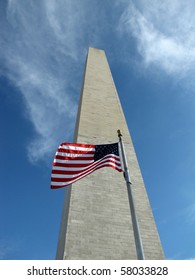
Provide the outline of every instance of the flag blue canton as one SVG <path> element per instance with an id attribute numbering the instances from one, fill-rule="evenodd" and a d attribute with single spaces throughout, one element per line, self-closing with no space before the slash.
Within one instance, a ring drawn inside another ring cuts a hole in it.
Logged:
<path id="1" fill-rule="evenodd" d="M 95 144 L 95 148 L 94 161 L 96 161 L 100 159 L 109 154 L 111 154 L 119 156 L 119 154 L 118 143 L 114 143 L 114 144 L 96 145 Z"/>

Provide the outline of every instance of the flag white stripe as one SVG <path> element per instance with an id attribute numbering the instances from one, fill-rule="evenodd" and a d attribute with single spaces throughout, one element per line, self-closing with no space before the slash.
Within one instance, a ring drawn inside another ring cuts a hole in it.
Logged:
<path id="1" fill-rule="evenodd" d="M 50 176 L 53 178 L 73 178 L 79 176 L 77 175 L 81 175 L 85 172 L 87 171 L 85 169 L 83 172 L 79 172 L 78 174 L 53 174 Z M 89 170 L 93 170 L 100 166 L 111 165 L 109 166 L 117 167 L 119 169 L 121 168 L 119 167 L 114 163 L 116 162 L 105 161 L 100 163 L 96 166 L 92 166 L 92 167 L 90 166 L 86 169 Z"/>
<path id="2" fill-rule="evenodd" d="M 71 160 L 71 163 L 70 160 L 66 160 L 54 159 L 54 163 L 67 163 L 71 164 L 69 163 L 74 164 L 89 164 L 94 162 L 94 160 Z"/>
<path id="3" fill-rule="evenodd" d="M 52 182 L 52 185 L 55 186 L 63 186 L 61 185 L 65 186 L 69 185 L 73 183 L 79 179 L 84 177 L 88 175 L 94 171 L 99 167 L 102 168 L 100 167 L 105 167 L 103 166 L 107 164 L 105 163 L 103 164 L 101 164 L 97 166 L 94 168 L 93 168 L 84 174 L 75 179 L 71 180 L 70 180 L 67 182 Z"/>
<path id="4" fill-rule="evenodd" d="M 86 167 L 64 167 L 58 166 L 54 166 L 53 165 L 52 170 L 67 171 L 78 171 L 88 168 L 88 166 Z"/>
<path id="5" fill-rule="evenodd" d="M 99 160 L 96 161 L 92 160 L 71 160 L 71 164 L 79 164 L 77 165 L 82 164 L 80 165 L 84 164 L 88 164 L 97 163 Z M 112 154 L 111 154 L 104 156 L 109 158 L 109 156 L 110 156 L 114 157 L 109 159 L 110 160 L 114 160 L 112 161 L 116 160 L 120 165 L 120 157 Z M 70 160 L 54 159 L 54 163 L 70 163 Z M 70 168 L 69 166 L 67 170 L 71 170 L 71 166 Z M 103 158 L 101 159 L 100 160 L 101 160 L 105 159 Z M 88 168 L 87 166 L 86 168 Z M 117 159 L 114 159 L 115 158 Z"/>
<path id="6" fill-rule="evenodd" d="M 72 157 L 92 157 L 95 155 L 93 154 L 83 154 L 69 153 L 61 152 L 57 152 L 56 155 L 57 156 Z"/>
<path id="7" fill-rule="evenodd" d="M 70 150 L 75 151 L 95 151 L 95 147 L 93 148 L 81 147 L 77 146 L 65 145 L 60 145 L 59 148 Z"/>
<path id="8" fill-rule="evenodd" d="M 53 165 L 52 170 L 67 171 L 76 171 L 80 172 L 78 171 L 83 171 L 89 168 L 89 166 L 83 167 L 64 167 L 58 166 L 54 166 Z M 116 159 L 109 159 L 109 161 L 112 161 L 118 163 L 120 166 L 120 160 Z M 95 161 L 93 164 L 97 163 L 99 161 Z M 105 160 L 107 160 L 106 158 Z M 91 165 L 92 167 L 92 164 Z"/>

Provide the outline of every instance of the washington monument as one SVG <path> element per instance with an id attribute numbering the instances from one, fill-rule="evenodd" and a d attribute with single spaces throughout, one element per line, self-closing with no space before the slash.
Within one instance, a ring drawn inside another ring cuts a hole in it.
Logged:
<path id="1" fill-rule="evenodd" d="M 137 259 L 136 249 L 130 209 L 126 185 L 123 174 L 114 170 L 115 169 L 105 167 L 93 173 L 70 186 L 66 187 L 65 192 L 65 199 L 60 231 L 56 259 L 78 259 L 92 260 Z M 90 48 L 87 56 L 79 106 L 75 130 L 74 142 L 90 144 L 106 144 L 118 142 L 117 129 L 121 130 L 126 153 L 126 156 L 131 178 L 131 185 L 140 232 L 144 251 L 145 259 L 164 259 L 164 255 L 145 187 L 130 135 L 110 70 L 104 51 L 102 50 Z"/>

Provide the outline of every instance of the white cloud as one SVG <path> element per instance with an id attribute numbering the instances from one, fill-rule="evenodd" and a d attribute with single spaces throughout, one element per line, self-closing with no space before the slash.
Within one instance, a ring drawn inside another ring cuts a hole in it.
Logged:
<path id="1" fill-rule="evenodd" d="M 75 97 L 73 90 L 77 90 L 78 82 L 73 85 L 68 82 L 71 76 L 74 76 L 74 72 L 77 67 L 76 62 L 71 53 L 72 48 L 70 40 L 60 41 L 51 27 L 48 23 L 51 16 L 48 11 L 50 6 L 50 1 L 43 1 L 41 5 L 37 6 L 33 1 L 29 2 L 23 1 L 17 2 L 12 0 L 8 2 L 7 11 L 7 17 L 4 21 L 4 28 L 1 32 L 2 43 L 0 59 L 4 61 L 4 66 L 7 70 L 5 75 L 19 88 L 24 98 L 27 110 L 27 114 L 34 126 L 37 135 L 28 146 L 28 156 L 32 162 L 41 159 L 55 148 L 56 143 L 64 138 L 68 138 L 72 133 L 76 110 Z M 70 29 L 69 23 L 67 23 L 67 28 Z M 69 32 L 73 31 L 72 28 Z M 77 38 L 73 38 L 73 41 Z"/>
<path id="2" fill-rule="evenodd" d="M 54 151 L 58 142 L 72 135 L 86 53 L 89 46 L 107 49 L 118 59 L 124 58 L 123 51 L 131 40 L 118 36 L 118 31 L 131 39 L 136 39 L 138 50 L 141 55 L 145 66 L 155 65 L 170 74 L 185 75 L 194 68 L 195 54 L 195 34 L 194 28 L 195 24 L 194 13 L 195 9 L 193 1 L 188 1 L 187 6 L 176 0 L 170 1 L 166 0 L 159 3 L 150 0 L 146 2 L 141 0 L 135 1 L 135 5 L 132 1 L 121 0 L 113 5 L 108 1 L 103 4 L 98 1 L 85 0 L 81 1 L 57 0 L 59 1 L 46 0 L 40 1 L 38 5 L 33 1 L 19 1 L 9 0 L 6 9 L 6 13 L 1 12 L 0 23 L 3 28 L 0 29 L 0 60 L 1 64 L 0 73 L 10 79 L 14 85 L 18 87 L 24 98 L 28 116 L 32 123 L 37 134 L 28 147 L 28 154 L 31 161 L 39 160 L 49 153 Z"/>
<path id="3" fill-rule="evenodd" d="M 66 139 L 72 135 L 77 105 L 78 96 L 80 92 L 81 80 L 83 69 L 86 52 L 89 45 L 84 43 L 86 19 L 84 11 L 78 1 L 74 2 L 70 1 L 54 1 L 46 0 L 39 3 L 39 5 L 33 1 L 19 1 L 9 0 L 6 9 L 6 14 L 0 19 L 2 27 L 0 33 L 1 42 L 0 47 L 1 75 L 5 75 L 21 92 L 25 101 L 27 114 L 33 125 L 37 134 L 28 146 L 28 156 L 32 162 L 42 159 L 47 155 L 53 151 L 59 141 Z M 78 64 L 78 57 L 80 60 Z"/>
<path id="4" fill-rule="evenodd" d="M 28 116 L 32 123 L 37 134 L 28 146 L 28 156 L 32 162 L 42 159 L 55 150 L 56 146 L 59 141 L 67 139 L 73 132 L 73 128 L 80 89 L 86 54 L 89 46 L 101 48 L 101 43 L 106 39 L 108 44 L 111 44 L 108 38 L 113 31 L 112 16 L 112 4 L 104 2 L 104 6 L 97 1 L 86 0 L 82 1 L 78 0 L 71 1 L 67 0 L 57 0 L 59 1 L 46 0 L 40 1 L 38 4 L 33 1 L 27 1 L 23 0 L 19 1 L 9 0 L 5 8 L 3 5 L 0 21 L 2 27 L 0 31 L 0 61 L 1 63 L 0 74 L 5 76 L 17 87 L 18 87 L 24 98 Z"/>
<path id="5" fill-rule="evenodd" d="M 120 20 L 119 27 L 120 32 L 125 32 L 136 39 L 138 46 L 138 50 L 141 55 L 146 66 L 155 65 L 161 68 L 169 74 L 178 73 L 176 74 L 184 75 L 193 68 L 194 71 L 195 53 L 195 20 L 194 16 L 195 10 L 195 6 L 194 1 L 189 0 L 184 2 L 177 0 L 170 1 L 166 0 L 161 2 L 157 1 L 147 1 L 137 0 L 134 5 L 132 0 L 127 8 L 123 13 Z"/>

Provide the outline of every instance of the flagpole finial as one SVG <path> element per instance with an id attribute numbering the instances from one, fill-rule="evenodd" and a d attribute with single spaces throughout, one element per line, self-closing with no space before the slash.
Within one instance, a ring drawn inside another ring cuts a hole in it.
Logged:
<path id="1" fill-rule="evenodd" d="M 121 137 L 122 135 L 122 134 L 119 128 L 117 131 L 119 139 Z"/>

